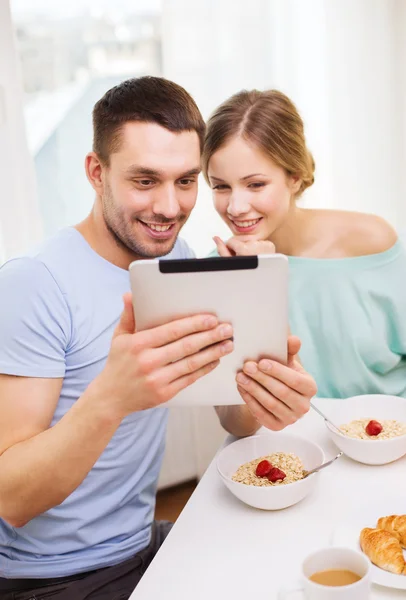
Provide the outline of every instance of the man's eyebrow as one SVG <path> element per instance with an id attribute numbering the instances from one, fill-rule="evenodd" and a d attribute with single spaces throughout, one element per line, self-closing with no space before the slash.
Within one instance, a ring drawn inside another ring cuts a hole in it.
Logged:
<path id="1" fill-rule="evenodd" d="M 134 176 L 153 176 L 158 177 L 162 176 L 162 172 L 161 172 L 157 170 L 146 167 L 145 167 L 138 165 L 131 165 L 125 170 L 126 174 Z"/>
<path id="2" fill-rule="evenodd" d="M 134 176 L 145 176 L 161 178 L 164 177 L 164 173 L 161 171 L 147 167 L 145 167 L 138 165 L 132 165 L 125 170 L 126 175 Z M 181 174 L 178 178 L 182 178 L 190 176 L 197 175 L 201 172 L 201 167 L 196 167 Z"/>
<path id="3" fill-rule="evenodd" d="M 188 176 L 199 175 L 201 171 L 201 169 L 200 167 L 196 167 L 182 174 L 180 178 L 183 178 Z"/>

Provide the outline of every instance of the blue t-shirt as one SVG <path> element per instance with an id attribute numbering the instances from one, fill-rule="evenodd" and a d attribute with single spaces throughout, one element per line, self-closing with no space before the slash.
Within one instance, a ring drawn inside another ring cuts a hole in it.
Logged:
<path id="1" fill-rule="evenodd" d="M 52 427 L 60 420 L 104 367 L 109 350 L 113 332 L 122 311 L 122 295 L 129 290 L 129 272 L 110 263 L 94 252 L 79 232 L 73 228 L 65 228 L 31 255 L 9 261 L 0 270 L 0 373 L 20 376 L 63 379 L 62 389 L 52 422 Z M 24 527 L 15 529 L 0 518 L 0 576 L 8 578 L 44 578 L 65 576 L 118 563 L 125 560 L 147 546 L 150 540 L 158 475 L 162 461 L 167 420 L 167 408 L 155 408 L 132 414 L 124 419 L 105 450 L 80 486 L 61 504 L 33 519 Z M 167 258 L 188 258 L 194 255 L 180 238 Z"/>

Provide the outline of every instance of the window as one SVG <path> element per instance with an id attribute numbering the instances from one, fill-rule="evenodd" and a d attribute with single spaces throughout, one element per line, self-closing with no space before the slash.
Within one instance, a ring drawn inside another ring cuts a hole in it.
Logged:
<path id="1" fill-rule="evenodd" d="M 151 0 L 96 0 L 70 0 L 63 4 L 49 0 L 10 0 L 25 91 L 24 111 L 29 147 L 35 163 L 40 209 L 45 237 L 52 234 L 60 227 L 78 222 L 86 216 L 93 202 L 93 192 L 86 179 L 83 165 L 84 157 L 91 147 L 91 112 L 94 104 L 106 90 L 125 78 L 147 74 L 161 75 L 160 2 Z"/>

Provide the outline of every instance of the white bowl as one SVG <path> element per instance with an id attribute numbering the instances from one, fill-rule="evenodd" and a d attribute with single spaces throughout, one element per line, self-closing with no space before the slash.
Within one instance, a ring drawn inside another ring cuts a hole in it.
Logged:
<path id="1" fill-rule="evenodd" d="M 285 485 L 261 487 L 239 483 L 232 480 L 232 476 L 242 464 L 276 452 L 293 453 L 301 459 L 305 470 L 311 470 L 324 462 L 324 453 L 318 445 L 304 438 L 282 432 L 271 432 L 241 439 L 232 443 L 221 450 L 217 458 L 217 469 L 224 483 L 233 494 L 242 501 L 251 506 L 266 510 L 279 510 L 295 504 L 312 492 L 319 478 L 318 472 L 302 480 Z"/>
<path id="2" fill-rule="evenodd" d="M 406 423 L 406 399 L 394 396 L 384 395 L 363 395 L 348 398 L 333 404 L 324 410 L 325 414 L 337 427 L 359 419 L 394 420 Z M 406 435 L 395 437 L 388 440 L 361 440 L 338 434 L 333 428 L 326 423 L 328 432 L 335 445 L 349 457 L 358 462 L 371 465 L 380 465 L 392 462 L 406 455 Z"/>

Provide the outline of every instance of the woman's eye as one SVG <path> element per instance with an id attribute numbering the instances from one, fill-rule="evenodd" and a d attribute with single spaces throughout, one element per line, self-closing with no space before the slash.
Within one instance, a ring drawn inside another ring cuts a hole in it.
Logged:
<path id="1" fill-rule="evenodd" d="M 213 190 L 217 190 L 219 191 L 229 188 L 227 187 L 230 187 L 225 184 L 218 184 L 212 187 Z"/>
<path id="2" fill-rule="evenodd" d="M 249 184 L 249 186 L 247 187 L 257 189 L 265 186 L 265 183 L 263 182 L 256 182 Z"/>

